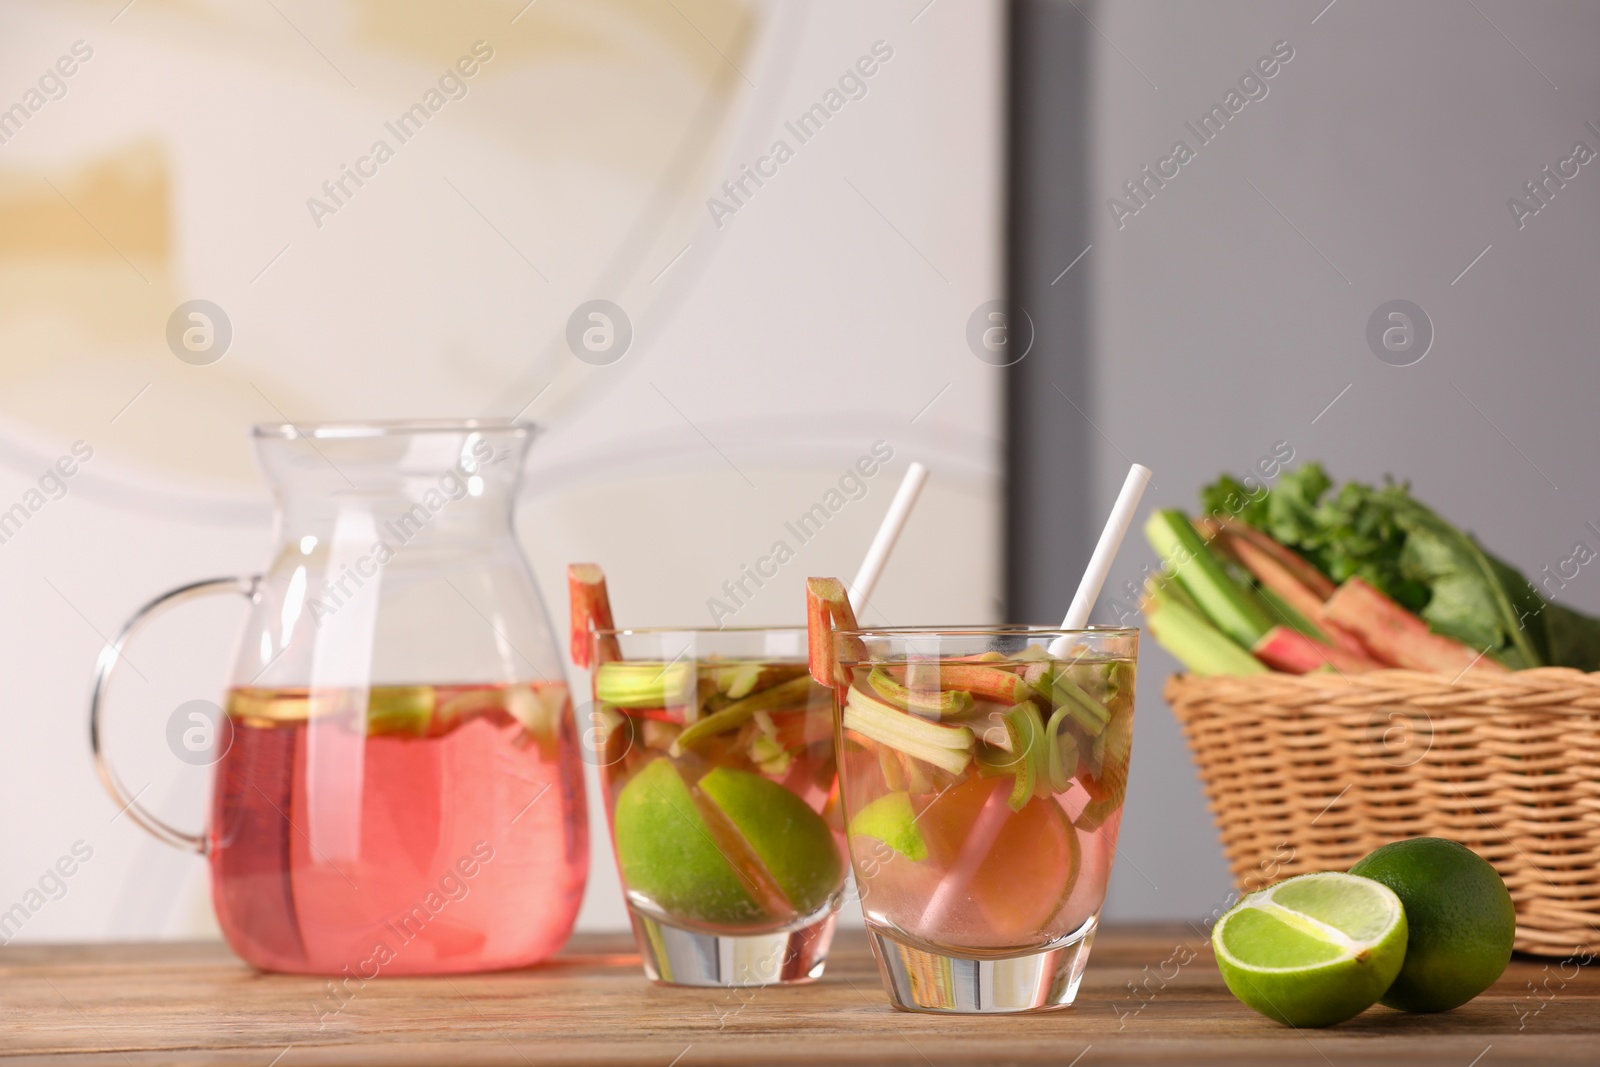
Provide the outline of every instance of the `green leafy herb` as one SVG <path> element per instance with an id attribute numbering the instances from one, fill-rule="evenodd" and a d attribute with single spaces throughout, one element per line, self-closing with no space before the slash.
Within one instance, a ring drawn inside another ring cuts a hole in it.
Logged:
<path id="1" fill-rule="evenodd" d="M 1319 464 L 1309 463 L 1283 474 L 1274 488 L 1251 495 L 1240 482 L 1226 474 L 1201 491 L 1207 511 L 1247 523 L 1300 553 L 1337 583 L 1357 575 L 1421 617 L 1433 631 L 1481 650 L 1512 669 L 1551 665 L 1600 670 L 1600 621 L 1545 601 L 1521 573 L 1485 551 L 1471 535 L 1454 526 L 1411 495 L 1409 484 L 1388 480 L 1380 487 L 1349 481 L 1330 494 L 1334 484 Z"/>

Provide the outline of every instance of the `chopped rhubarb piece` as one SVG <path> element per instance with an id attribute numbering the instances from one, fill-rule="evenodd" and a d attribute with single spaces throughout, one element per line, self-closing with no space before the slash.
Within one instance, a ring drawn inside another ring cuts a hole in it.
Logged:
<path id="1" fill-rule="evenodd" d="M 1050 788 L 1055 793 L 1065 792 L 1071 786 L 1078 762 L 1078 743 L 1076 735 L 1064 728 L 1065 722 L 1070 716 L 1071 708 L 1066 705 L 1056 709 L 1046 724 L 1044 735 L 1046 762 L 1046 771 Z"/>
<path id="2" fill-rule="evenodd" d="M 953 664 L 947 661 L 937 665 L 937 683 L 933 684 L 934 664 L 912 663 L 904 670 L 906 686 L 913 691 L 921 691 L 935 688 L 945 690 L 964 690 L 973 697 L 997 701 L 1010 706 L 1021 702 L 1033 695 L 1031 688 L 1021 675 L 998 667 L 973 664 Z"/>
<path id="3" fill-rule="evenodd" d="M 952 774 L 961 774 L 971 762 L 974 743 L 972 731 L 965 726 L 945 725 L 923 720 L 898 709 L 853 684 L 849 689 L 842 717 L 843 727 L 879 743 L 936 766 Z"/>
<path id="4" fill-rule="evenodd" d="M 1101 732 L 1110 716 L 1108 709 L 1076 683 L 1069 675 L 1070 668 L 1063 668 L 1051 675 L 1051 692 L 1054 704 L 1059 708 L 1068 708 L 1068 713 L 1085 732 L 1092 736 Z"/>
<path id="5" fill-rule="evenodd" d="M 857 630 L 858 625 L 842 582 L 837 579 L 812 577 L 807 580 L 808 662 L 811 677 L 819 684 L 830 687 L 848 683 L 848 678 L 842 673 L 836 656 L 834 630 Z"/>
<path id="6" fill-rule="evenodd" d="M 694 722 L 679 735 L 672 755 L 691 748 L 703 740 L 741 727 L 759 712 L 770 712 L 805 706 L 811 690 L 811 678 L 802 676 L 758 692 Z"/>
<path id="7" fill-rule="evenodd" d="M 891 791 L 906 791 L 908 784 L 903 763 L 900 758 L 900 753 L 886 745 L 876 747 L 876 753 L 885 783 Z"/>
<path id="8" fill-rule="evenodd" d="M 1094 800 L 1120 804 L 1124 796 L 1128 774 L 1133 728 L 1131 705 L 1123 705 L 1088 749 L 1079 748 L 1079 781 Z"/>
<path id="9" fill-rule="evenodd" d="M 903 710 L 926 717 L 941 719 L 956 718 L 972 710 L 974 703 L 971 693 L 958 689 L 946 690 L 909 689 L 881 669 L 875 667 L 869 674 L 868 682 L 872 689 L 886 701 Z"/>
<path id="10" fill-rule="evenodd" d="M 1454 640 L 1431 632 L 1422 620 L 1408 612 L 1395 601 L 1359 577 L 1351 577 L 1342 584 L 1326 604 L 1327 615 L 1337 624 L 1356 634 L 1374 657 L 1398 667 L 1456 675 L 1469 668 L 1493 672 L 1505 672 L 1506 668 L 1486 656 Z"/>
<path id="11" fill-rule="evenodd" d="M 569 650 L 573 664 L 582 669 L 592 668 L 591 633 L 613 630 L 615 626 L 603 572 L 597 564 L 569 564 L 570 631 Z M 607 635 L 601 639 L 601 660 L 620 659 L 620 651 L 615 636 Z"/>
<path id="12" fill-rule="evenodd" d="M 1252 651 L 1263 662 L 1278 671 L 1296 674 L 1305 674 L 1323 667 L 1331 667 L 1341 672 L 1359 673 L 1382 668 L 1380 664 L 1364 653 L 1352 653 L 1345 649 L 1318 642 L 1286 626 L 1276 626 L 1258 641 Z"/>
<path id="13" fill-rule="evenodd" d="M 990 778 L 1015 774 L 1022 757 L 1014 754 L 1007 748 L 981 741 L 975 748 L 974 765 L 979 777 Z M 1006 745 L 1012 743 L 1008 734 Z M 999 733 L 1006 733 L 1002 725 Z"/>
<path id="14" fill-rule="evenodd" d="M 1012 735 L 1014 753 L 1021 754 L 1016 763 L 1014 784 L 1008 803 L 1012 811 L 1019 811 L 1042 789 L 1041 795 L 1049 795 L 1045 725 L 1038 708 L 1032 701 L 1024 701 L 1008 711 L 1005 717 L 1008 732 Z"/>
<path id="15" fill-rule="evenodd" d="M 757 661 L 746 661 L 709 668 L 709 673 L 718 691 L 735 700 L 744 698 L 752 693 L 806 674 L 808 668 L 799 664 L 768 664 Z"/>
<path id="16" fill-rule="evenodd" d="M 936 794 L 952 786 L 958 779 L 957 775 L 952 774 L 940 767 L 917 758 L 903 752 L 896 753 L 904 773 L 906 791 L 912 794 Z"/>
<path id="17" fill-rule="evenodd" d="M 780 737 L 778 728 L 768 712 L 758 710 L 753 716 L 757 731 L 749 742 L 747 752 L 749 757 L 762 773 L 775 778 L 781 778 L 787 775 L 793 763 L 793 751 L 784 745 Z"/>
<path id="18" fill-rule="evenodd" d="M 687 662 L 663 663 L 659 662 L 614 660 L 597 664 L 595 676 L 595 696 L 599 702 L 625 709 L 662 709 L 675 716 L 675 721 L 685 721 L 687 709 L 698 699 L 694 665 Z"/>

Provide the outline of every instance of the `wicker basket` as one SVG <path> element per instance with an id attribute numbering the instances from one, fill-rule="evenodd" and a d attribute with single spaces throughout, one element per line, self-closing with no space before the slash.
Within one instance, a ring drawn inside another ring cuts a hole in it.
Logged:
<path id="1" fill-rule="evenodd" d="M 1165 689 L 1195 757 L 1236 883 L 1244 891 L 1311 870 L 1344 870 L 1381 843 L 1417 836 L 1444 836 L 1469 846 L 1495 866 L 1510 889 L 1518 913 L 1517 950 L 1553 957 L 1600 950 L 1600 675 L 1556 667 L 1503 674 L 1471 672 L 1459 678 L 1395 669 L 1346 676 L 1273 674 L 1248 677 L 1173 677 Z"/>

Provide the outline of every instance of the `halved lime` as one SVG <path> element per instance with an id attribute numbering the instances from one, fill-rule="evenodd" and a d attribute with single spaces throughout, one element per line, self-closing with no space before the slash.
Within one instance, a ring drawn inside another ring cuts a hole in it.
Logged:
<path id="1" fill-rule="evenodd" d="M 691 786 L 675 761 L 661 756 L 643 768 L 620 791 L 612 813 L 614 844 L 624 884 L 668 913 L 690 921 L 734 926 L 769 925 L 809 914 L 822 907 L 843 881 L 842 862 L 831 830 L 822 817 L 788 789 L 760 775 L 725 767 L 714 768 Z"/>
<path id="2" fill-rule="evenodd" d="M 1325 1027 L 1355 1016 L 1381 998 L 1400 971 L 1405 958 L 1409 930 L 1401 901 L 1391 889 L 1371 879 L 1335 872 L 1301 875 L 1247 896 L 1217 922 L 1210 938 L 1224 982 L 1239 1000 L 1267 1017 L 1294 1027 Z"/>

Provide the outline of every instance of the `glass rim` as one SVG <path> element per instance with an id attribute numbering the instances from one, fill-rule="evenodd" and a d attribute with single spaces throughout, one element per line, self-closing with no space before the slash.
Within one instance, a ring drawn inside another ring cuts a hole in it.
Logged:
<path id="1" fill-rule="evenodd" d="M 489 417 L 457 419 L 339 420 L 308 422 L 271 422 L 254 424 L 251 429 L 253 437 L 264 439 L 272 438 L 290 440 L 307 438 L 321 440 L 365 439 L 434 433 L 507 433 L 526 438 L 543 431 L 540 425 L 528 420 Z"/>
<path id="2" fill-rule="evenodd" d="M 701 634 L 744 634 L 774 632 L 795 632 L 803 634 L 807 632 L 807 626 L 803 624 L 774 626 L 676 627 L 667 626 L 630 628 L 592 629 L 590 633 L 597 636 L 645 636 L 688 633 Z"/>
<path id="3" fill-rule="evenodd" d="M 1010 626 L 929 626 L 905 627 L 861 627 L 850 629 L 836 629 L 832 633 L 860 637 L 880 637 L 891 638 L 905 636 L 1001 637 L 1008 636 L 1050 637 L 1069 636 L 1139 636 L 1140 627 L 1105 627 L 1095 626 L 1079 629 L 1067 629 L 1029 624 L 1017 624 Z"/>

